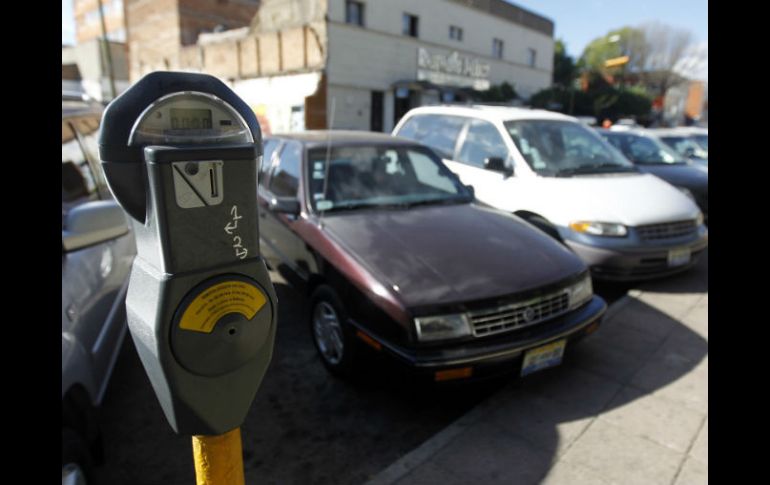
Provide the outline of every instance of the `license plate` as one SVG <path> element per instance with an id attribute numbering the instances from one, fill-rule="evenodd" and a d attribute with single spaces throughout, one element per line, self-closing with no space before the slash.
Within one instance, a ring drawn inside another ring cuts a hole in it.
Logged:
<path id="1" fill-rule="evenodd" d="M 521 376 L 525 376 L 534 372 L 547 368 L 559 365 L 561 363 L 566 344 L 566 340 L 560 340 L 528 351 L 525 353 L 522 365 Z"/>
<path id="2" fill-rule="evenodd" d="M 668 266 L 672 267 L 684 265 L 690 262 L 691 252 L 689 248 L 678 249 L 670 250 L 668 254 Z"/>

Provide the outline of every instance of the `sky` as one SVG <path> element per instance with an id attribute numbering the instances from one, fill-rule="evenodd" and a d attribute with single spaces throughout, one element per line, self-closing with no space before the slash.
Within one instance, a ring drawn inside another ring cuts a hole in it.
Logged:
<path id="1" fill-rule="evenodd" d="M 608 31 L 625 26 L 637 26 L 648 21 L 656 21 L 675 27 L 692 31 L 694 46 L 701 53 L 708 51 L 708 0 L 514 0 L 513 3 L 551 19 L 555 24 L 555 38 L 565 40 L 568 54 L 576 58 L 580 56 L 585 46 L 592 40 L 607 33 Z M 72 0 L 62 0 L 62 43 L 74 44 L 74 20 L 72 10 Z M 693 77 L 707 79 L 707 61 L 705 66 L 701 65 L 694 68 Z"/>

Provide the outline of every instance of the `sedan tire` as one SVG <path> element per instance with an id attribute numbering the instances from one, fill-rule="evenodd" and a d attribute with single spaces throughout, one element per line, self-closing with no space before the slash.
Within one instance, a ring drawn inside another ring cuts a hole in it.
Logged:
<path id="1" fill-rule="evenodd" d="M 352 328 L 347 322 L 347 314 L 340 299 L 332 288 L 326 285 L 320 285 L 312 294 L 310 308 L 310 328 L 314 343 L 322 362 L 329 371 L 335 375 L 347 377 L 352 376 L 354 370 L 357 350 Z"/>

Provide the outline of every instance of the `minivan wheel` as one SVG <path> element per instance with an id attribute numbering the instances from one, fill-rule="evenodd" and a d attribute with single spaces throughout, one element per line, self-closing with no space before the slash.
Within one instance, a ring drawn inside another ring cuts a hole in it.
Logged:
<path id="1" fill-rule="evenodd" d="M 84 485 L 91 482 L 92 460 L 85 443 L 81 436 L 71 428 L 64 427 L 62 430 L 62 475 L 63 483 L 75 485 Z"/>
<path id="2" fill-rule="evenodd" d="M 543 218 L 538 216 L 530 216 L 525 218 L 526 221 L 536 227 L 550 236 L 561 243 L 563 243 L 561 236 L 553 225 Z"/>
<path id="3" fill-rule="evenodd" d="M 323 363 L 330 372 L 339 375 L 349 375 L 353 368 L 353 362 L 356 350 L 350 327 L 347 323 L 347 315 L 341 301 L 332 288 L 326 285 L 322 285 L 315 290 L 311 296 L 310 315 L 311 334 L 316 348 Z"/>

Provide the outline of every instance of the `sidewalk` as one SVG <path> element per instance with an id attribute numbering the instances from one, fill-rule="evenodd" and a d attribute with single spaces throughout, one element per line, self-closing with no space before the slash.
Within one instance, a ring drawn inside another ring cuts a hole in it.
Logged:
<path id="1" fill-rule="evenodd" d="M 611 306 L 600 330 L 572 349 L 560 367 L 546 370 L 509 385 L 371 479 L 366 485 L 471 484 L 643 484 L 702 485 L 708 482 L 708 279 L 707 252 L 697 268 L 686 274 L 657 283 L 644 284 Z"/>

